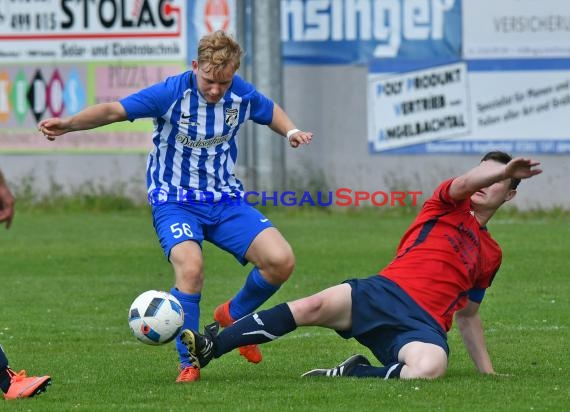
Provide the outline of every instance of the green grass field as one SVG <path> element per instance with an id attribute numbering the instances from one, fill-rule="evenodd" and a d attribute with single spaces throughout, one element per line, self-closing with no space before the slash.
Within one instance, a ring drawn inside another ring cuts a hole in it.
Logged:
<path id="1" fill-rule="evenodd" d="M 228 411 L 404 410 L 417 411 L 561 411 L 570 409 L 569 305 L 568 254 L 570 247 L 570 215 L 500 213 L 489 227 L 504 249 L 503 265 L 482 307 L 489 349 L 500 377 L 479 376 L 465 351 L 455 328 L 450 334 L 451 357 L 447 377 L 436 381 L 393 381 L 345 379 L 300 379 L 300 374 L 312 368 L 333 366 L 353 353 L 370 353 L 355 342 L 341 339 L 333 331 L 317 328 L 299 329 L 278 341 L 263 346 L 264 360 L 260 365 L 249 364 L 235 352 L 211 363 L 202 373 L 202 381 L 192 384 L 176 384 L 177 358 L 173 344 L 157 347 L 147 346 L 135 340 L 127 326 L 127 312 L 133 298 L 146 289 L 169 289 L 174 278 L 156 239 L 148 210 L 134 209 L 121 212 L 63 212 L 19 209 L 11 231 L 0 230 L 0 339 L 15 369 L 25 368 L 31 374 L 50 373 L 54 381 L 46 394 L 34 399 L 0 403 L 0 410 L 33 411 L 115 411 L 119 410 Z M 351 277 L 362 277 L 376 272 L 388 262 L 413 214 L 343 213 L 308 212 L 304 213 L 267 212 L 293 246 L 297 257 L 297 267 L 292 278 L 266 306 L 301 297 Z M 207 244 L 204 251 L 206 279 L 202 303 L 202 323 L 210 323 L 214 307 L 236 293 L 250 268 L 240 266 L 232 257 Z"/>

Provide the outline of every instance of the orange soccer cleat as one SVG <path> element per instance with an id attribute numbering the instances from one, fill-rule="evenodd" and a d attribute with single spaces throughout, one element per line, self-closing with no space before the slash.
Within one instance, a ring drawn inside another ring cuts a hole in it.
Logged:
<path id="1" fill-rule="evenodd" d="M 181 367 L 181 370 L 179 375 L 176 380 L 176 382 L 184 383 L 185 382 L 194 382 L 199 380 L 200 378 L 200 370 L 198 367 L 194 366 L 189 366 L 185 367 Z"/>
<path id="2" fill-rule="evenodd" d="M 214 319 L 223 327 L 228 327 L 236 321 L 230 315 L 229 307 L 230 301 L 227 301 L 216 308 L 214 312 Z M 240 355 L 247 359 L 249 362 L 257 364 L 262 361 L 262 355 L 258 345 L 251 344 L 253 345 L 248 345 L 238 348 Z"/>
<path id="3" fill-rule="evenodd" d="M 4 398 L 8 400 L 32 397 L 46 391 L 47 386 L 51 384 L 51 377 L 47 376 L 35 377 L 37 376 L 27 377 L 25 369 L 17 373 L 11 369 L 7 369 L 9 376 L 10 374 L 11 382 L 7 393 L 4 394 Z"/>

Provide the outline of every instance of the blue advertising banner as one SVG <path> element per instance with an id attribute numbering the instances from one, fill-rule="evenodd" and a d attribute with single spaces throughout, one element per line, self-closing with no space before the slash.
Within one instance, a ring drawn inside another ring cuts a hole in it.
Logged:
<path id="1" fill-rule="evenodd" d="M 367 64 L 374 58 L 420 59 L 429 58 L 461 58 L 461 0 L 455 0 L 317 0 L 281 0 L 281 36 L 283 43 L 283 57 L 285 64 Z"/>

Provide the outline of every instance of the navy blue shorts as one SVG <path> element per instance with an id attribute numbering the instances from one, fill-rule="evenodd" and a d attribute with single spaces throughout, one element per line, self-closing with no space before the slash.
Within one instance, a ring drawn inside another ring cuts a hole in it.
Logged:
<path id="1" fill-rule="evenodd" d="M 156 232 L 165 255 L 169 258 L 171 249 L 176 245 L 184 241 L 191 240 L 196 242 L 201 246 L 204 239 L 229 252 L 243 265 L 247 263 L 245 255 L 249 247 L 257 235 L 268 227 L 272 227 L 272 223 L 261 213 L 256 209 L 242 202 L 220 202 L 216 203 L 200 202 L 167 202 L 152 207 L 153 223 Z"/>
<path id="2" fill-rule="evenodd" d="M 364 279 L 351 279 L 344 282 L 352 286 L 352 329 L 348 331 L 337 331 L 338 334 L 347 339 L 354 338 L 360 343 L 369 348 L 379 361 L 386 365 L 398 361 L 398 353 L 405 344 L 416 341 L 434 344 L 443 348 L 449 356 L 449 350 L 446 333 L 430 314 L 420 307 L 407 293 L 391 280 L 379 275 L 375 275 Z"/>

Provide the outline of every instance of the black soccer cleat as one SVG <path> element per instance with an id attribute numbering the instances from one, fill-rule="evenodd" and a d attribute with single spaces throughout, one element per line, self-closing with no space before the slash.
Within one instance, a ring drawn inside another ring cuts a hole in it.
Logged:
<path id="1" fill-rule="evenodd" d="M 327 369 L 314 369 L 303 374 L 302 377 L 313 377 L 318 376 L 331 377 L 346 376 L 350 376 L 353 369 L 358 365 L 364 365 L 369 366 L 371 365 L 368 359 L 362 355 L 356 354 L 350 357 L 341 363 L 337 366 L 333 368 Z"/>
<path id="2" fill-rule="evenodd" d="M 181 340 L 186 346 L 189 352 L 190 359 L 195 366 L 202 368 L 206 366 L 211 360 L 214 354 L 214 339 L 218 332 L 219 324 L 216 322 L 210 325 L 209 325 L 204 328 L 204 335 L 188 329 L 182 331 L 180 336 Z"/>

